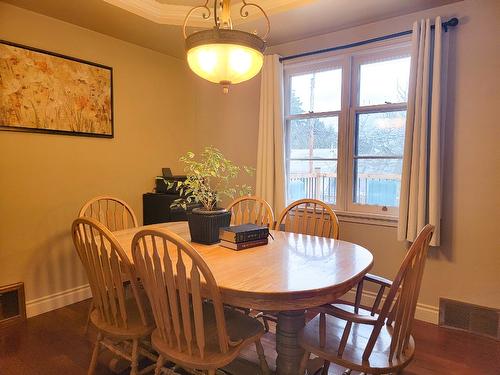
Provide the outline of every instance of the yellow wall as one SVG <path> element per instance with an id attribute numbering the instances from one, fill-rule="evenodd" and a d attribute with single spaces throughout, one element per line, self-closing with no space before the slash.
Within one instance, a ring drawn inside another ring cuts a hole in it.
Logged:
<path id="1" fill-rule="evenodd" d="M 260 76 L 248 81 L 231 87 L 229 94 L 223 94 L 221 86 L 213 84 L 200 78 L 194 78 L 195 84 L 197 137 L 196 137 L 198 149 L 211 145 L 220 148 L 226 157 L 239 166 L 246 166 L 255 167 L 257 162 L 257 135 L 259 115 L 259 104 Z M 255 175 L 250 176 L 242 172 L 236 183 L 255 185 Z M 224 198 L 223 205 L 229 204 L 229 200 Z"/>
<path id="2" fill-rule="evenodd" d="M 500 50 L 498 46 L 500 2 L 493 0 L 469 0 L 447 6 L 285 44 L 271 48 L 268 52 L 287 55 L 354 42 L 409 29 L 415 19 L 429 16 L 460 17 L 460 25 L 450 32 L 451 52 L 448 67 L 449 75 L 448 116 L 446 137 L 442 247 L 431 250 L 421 290 L 419 317 L 436 321 L 439 296 L 500 308 L 500 243 L 497 233 L 500 227 L 499 212 L 499 142 L 498 107 L 500 102 L 499 73 Z M 257 146 L 259 77 L 246 84 L 233 87 L 228 99 L 222 96 L 218 87 L 201 85 L 201 99 L 206 101 L 205 111 L 214 108 L 211 114 L 206 113 L 200 126 L 210 126 L 210 139 L 215 139 L 222 149 L 241 161 L 255 163 Z M 390 278 L 394 276 L 406 250 L 406 246 L 396 240 L 396 228 L 342 222 L 341 227 L 341 238 L 361 244 L 372 251 L 375 257 L 374 272 Z M 216 121 L 213 116 L 216 111 L 222 111 Z M 242 140 L 235 144 L 235 137 Z"/>
<path id="3" fill-rule="evenodd" d="M 106 139 L 0 131 L 0 285 L 24 280 L 28 301 L 87 284 L 86 278 L 70 239 L 70 226 L 80 207 L 88 199 L 97 195 L 108 194 L 123 198 L 130 203 L 142 222 L 142 193 L 152 190 L 155 175 L 160 174 L 162 166 L 176 166 L 179 154 L 187 151 L 190 147 L 189 139 L 194 135 L 194 111 L 190 76 L 183 61 L 69 24 L 15 7 L 0 3 L 0 39 L 11 41 L 113 66 L 114 90 L 115 139 Z"/>
<path id="4" fill-rule="evenodd" d="M 207 145 L 215 145 L 238 164 L 256 165 L 260 78 L 233 87 L 229 95 L 223 95 L 220 87 L 192 78 L 182 61 L 59 21 L 0 3 L 0 38 L 105 64 L 114 67 L 115 135 L 113 140 L 37 134 L 0 132 L 0 285 L 25 280 L 28 301 L 86 284 L 86 280 L 71 243 L 69 227 L 81 204 L 92 196 L 105 193 L 119 196 L 130 202 L 138 216 L 142 216 L 141 194 L 152 188 L 153 178 L 163 166 L 173 166 L 180 171 L 176 161 L 180 153 Z M 412 21 L 426 15 L 459 16 L 461 24 L 451 32 L 452 51 L 449 66 L 449 96 L 444 193 L 443 246 L 432 251 L 424 277 L 420 302 L 429 306 L 428 316 L 434 319 L 439 296 L 500 308 L 500 244 L 497 233 L 499 226 L 498 121 L 497 108 L 500 101 L 498 72 L 500 57 L 498 45 L 500 6 L 496 0 L 467 0 L 462 2 L 427 11 L 273 47 L 274 52 L 288 54 L 353 42 L 410 28 Z M 389 277 L 393 276 L 405 252 L 405 246 L 396 241 L 396 228 L 342 222 L 341 237 L 365 246 L 375 254 L 374 272 Z"/>

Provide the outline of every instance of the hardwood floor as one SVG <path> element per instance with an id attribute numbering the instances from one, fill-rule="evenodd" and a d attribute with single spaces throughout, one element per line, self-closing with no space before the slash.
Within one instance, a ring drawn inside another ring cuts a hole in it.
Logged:
<path id="1" fill-rule="evenodd" d="M 86 337 L 83 333 L 89 301 L 84 301 L 29 319 L 25 324 L 0 331 L 0 375 L 75 375 L 86 374 L 90 358 L 95 332 L 91 329 Z M 417 345 L 416 358 L 402 374 L 407 375 L 426 375 L 430 374 L 457 375 L 467 374 L 500 375 L 500 343 L 493 340 L 442 328 L 426 323 L 418 321 L 415 324 L 414 335 Z M 273 334 L 267 334 L 263 340 L 268 362 L 273 365 L 275 358 Z M 103 365 L 99 364 L 96 375 L 109 375 L 113 373 Z M 234 375 L 241 375 L 244 362 L 232 365 Z M 254 350 L 249 350 L 242 356 L 254 362 L 257 357 Z M 331 367 L 330 374 L 341 374 L 343 369 Z"/>

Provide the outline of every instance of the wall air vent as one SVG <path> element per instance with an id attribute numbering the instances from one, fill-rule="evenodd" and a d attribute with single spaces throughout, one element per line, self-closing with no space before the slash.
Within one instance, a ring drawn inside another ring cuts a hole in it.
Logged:
<path id="1" fill-rule="evenodd" d="M 0 328 L 2 328 L 25 320 L 26 318 L 25 300 L 24 293 L 24 283 L 13 284 L 4 286 L 0 286 Z"/>
<path id="2" fill-rule="evenodd" d="M 443 298 L 441 298 L 439 312 L 439 325 L 444 327 L 456 329 L 496 339 L 500 341 L 500 309 L 495 309 L 471 304 Z"/>

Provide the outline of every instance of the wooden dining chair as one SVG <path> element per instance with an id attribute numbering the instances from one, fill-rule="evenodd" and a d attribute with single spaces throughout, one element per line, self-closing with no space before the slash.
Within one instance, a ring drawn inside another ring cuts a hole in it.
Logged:
<path id="1" fill-rule="evenodd" d="M 231 213 L 231 225 L 239 225 L 249 223 L 255 224 L 261 226 L 266 226 L 270 229 L 274 229 L 275 224 L 274 213 L 269 203 L 260 197 L 254 196 L 243 196 L 234 200 L 226 209 Z M 231 307 L 238 309 L 246 314 L 250 314 L 251 309 L 236 307 Z"/>
<path id="2" fill-rule="evenodd" d="M 325 203 L 319 200 L 313 199 L 302 199 L 292 203 L 283 210 L 275 226 L 275 230 L 330 238 L 339 239 L 339 221 L 334 211 Z M 277 323 L 278 320 L 276 314 L 272 312 L 259 312 L 256 316 L 262 319 L 267 333 L 270 329 L 269 322 Z"/>
<path id="3" fill-rule="evenodd" d="M 84 204 L 80 210 L 78 217 L 90 217 L 95 219 L 106 226 L 112 232 L 120 230 L 138 227 L 138 221 L 131 207 L 124 201 L 115 197 L 105 196 L 99 196 L 93 198 Z M 89 311 L 84 331 L 85 335 L 87 333 L 90 322 L 90 314 L 94 307 L 92 302 L 89 307 Z"/>
<path id="4" fill-rule="evenodd" d="M 197 251 L 187 242 L 175 233 L 168 231 L 142 230 L 135 235 L 132 241 L 132 250 L 135 267 L 142 281 L 152 307 L 157 328 L 152 332 L 152 344 L 159 354 L 155 374 L 159 374 L 166 359 L 188 369 L 208 371 L 208 375 L 215 375 L 216 369 L 227 365 L 235 359 L 242 349 L 253 343 L 259 356 L 261 372 L 267 375 L 269 371 L 260 339 L 264 332 L 262 325 L 255 319 L 233 310 L 224 309 L 219 288 L 213 275 L 205 262 Z"/>
<path id="5" fill-rule="evenodd" d="M 103 224 L 92 218 L 78 218 L 72 224 L 72 235 L 75 247 L 86 271 L 92 295 L 94 308 L 89 317 L 98 331 L 97 339 L 88 372 L 89 375 L 94 373 L 99 352 L 102 348 L 106 348 L 115 354 L 131 362 L 131 374 L 135 375 L 152 371 L 152 365 L 138 372 L 138 363 L 139 355 L 143 355 L 154 361 L 158 358 L 146 350 L 143 341 L 149 338 L 154 326 L 148 317 L 147 301 L 140 298 L 140 291 L 133 273 L 132 265 L 121 247 L 113 235 Z M 122 277 L 125 273 L 131 282 L 131 295 L 127 296 Z"/>
<path id="6" fill-rule="evenodd" d="M 278 218 L 275 229 L 282 231 L 325 237 L 339 239 L 339 222 L 335 213 L 330 206 L 320 200 L 312 199 L 302 199 L 292 203 L 287 207 L 283 211 Z"/>
<path id="7" fill-rule="evenodd" d="M 99 196 L 93 198 L 84 204 L 79 213 L 78 217 L 90 217 L 94 218 L 106 226 L 112 232 L 120 230 L 138 227 L 138 221 L 131 207 L 124 200 L 109 196 Z"/>
<path id="8" fill-rule="evenodd" d="M 267 226 L 271 229 L 274 229 L 274 216 L 272 208 L 267 201 L 255 196 L 243 196 L 233 201 L 226 209 L 231 212 L 231 225 L 237 225 L 251 223 L 261 226 Z"/>
<path id="9" fill-rule="evenodd" d="M 415 311 L 430 240 L 434 230 L 433 225 L 426 225 L 421 231 L 407 253 L 393 282 L 371 276 L 364 280 L 378 284 L 380 288 L 374 304 L 369 311 L 360 307 L 360 300 L 358 296 L 354 303 L 338 303 L 322 306 L 319 315 L 309 322 L 301 332 L 299 342 L 305 351 L 299 374 L 304 374 L 311 352 L 325 361 L 322 374 L 327 374 L 329 363 L 333 362 L 350 370 L 360 371 L 369 374 L 381 374 L 396 373 L 408 365 L 414 356 L 415 343 L 411 334 Z M 390 288 L 379 312 L 378 307 L 386 288 Z"/>

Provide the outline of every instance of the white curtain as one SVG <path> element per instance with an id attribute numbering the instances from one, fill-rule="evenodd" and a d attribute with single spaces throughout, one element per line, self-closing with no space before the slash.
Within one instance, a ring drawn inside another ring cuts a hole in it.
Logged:
<path id="1" fill-rule="evenodd" d="M 440 243 L 441 197 L 442 185 L 443 135 L 445 107 L 445 69 L 443 69 L 443 39 L 444 35 L 441 24 L 441 18 L 437 17 L 434 22 L 435 30 L 431 32 L 431 23 L 429 19 L 421 20 L 414 23 L 412 38 L 412 59 L 410 73 L 407 116 L 399 213 L 398 236 L 399 241 L 413 241 L 421 228 L 428 223 L 437 227 L 430 244 L 437 247 Z"/>
<path id="2" fill-rule="evenodd" d="M 266 200 L 273 208 L 277 216 L 285 206 L 285 179 L 284 146 L 283 103 L 283 68 L 278 55 L 265 55 L 261 76 L 261 87 L 258 143 L 256 177 L 256 195 Z"/>

